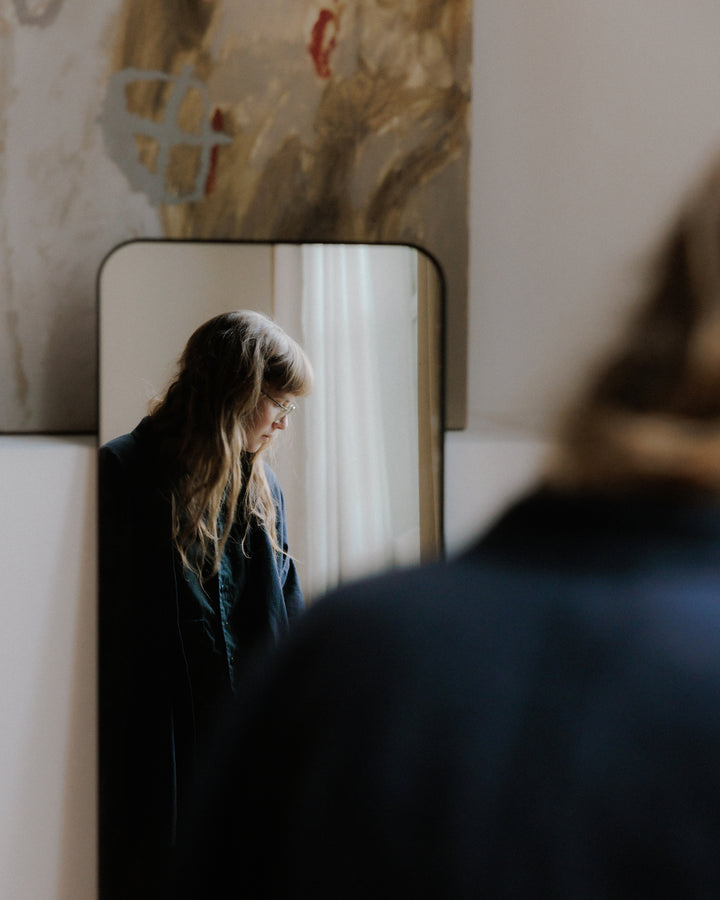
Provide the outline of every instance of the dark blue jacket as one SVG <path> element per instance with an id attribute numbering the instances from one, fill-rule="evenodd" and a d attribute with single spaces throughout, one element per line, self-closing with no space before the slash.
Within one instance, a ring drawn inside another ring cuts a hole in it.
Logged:
<path id="1" fill-rule="evenodd" d="M 165 883 L 168 854 L 174 843 L 178 819 L 203 760 L 217 714 L 242 685 L 244 662 L 264 642 L 276 643 L 287 631 L 289 620 L 304 608 L 293 560 L 274 551 L 266 531 L 257 525 L 251 526 L 247 541 L 249 560 L 232 540 L 227 543 L 226 556 L 234 555 L 239 569 L 223 568 L 222 576 L 200 588 L 196 579 L 187 577 L 171 544 L 171 514 L 167 477 L 150 421 L 145 418 L 133 432 L 106 443 L 99 452 L 99 742 L 101 897 L 153 896 L 158 884 Z M 288 550 L 283 495 L 271 468 L 265 469 L 277 507 L 277 527 L 283 548 Z M 229 578 L 242 578 L 242 600 L 229 612 L 221 600 Z"/>
<path id="2" fill-rule="evenodd" d="M 512 508 L 484 539 L 459 559 L 350 585 L 317 603 L 285 645 L 259 671 L 250 699 L 235 713 L 188 831 L 182 835 L 178 897 L 215 896 L 278 900 L 388 898 L 447 900 L 545 897 L 590 900 L 647 897 L 720 897 L 720 507 L 715 501 L 644 497 L 608 499 L 540 491 Z M 221 892 L 237 875 L 238 891 Z"/>

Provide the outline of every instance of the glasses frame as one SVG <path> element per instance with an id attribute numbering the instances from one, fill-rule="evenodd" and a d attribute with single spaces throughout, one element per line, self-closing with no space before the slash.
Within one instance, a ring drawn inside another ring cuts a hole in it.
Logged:
<path id="1" fill-rule="evenodd" d="M 263 390 L 261 390 L 261 394 L 272 402 L 276 407 L 283 412 L 274 419 L 274 423 L 278 423 L 287 418 L 297 409 L 296 405 L 292 403 L 286 405 L 278 401 Z"/>

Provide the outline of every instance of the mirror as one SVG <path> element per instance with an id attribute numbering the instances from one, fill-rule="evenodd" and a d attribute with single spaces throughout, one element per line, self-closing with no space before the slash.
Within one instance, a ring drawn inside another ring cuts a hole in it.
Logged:
<path id="1" fill-rule="evenodd" d="M 257 645 L 285 633 L 299 609 L 297 579 L 308 603 L 341 581 L 442 553 L 442 323 L 441 276 L 423 253 L 405 246 L 257 244 L 220 242 L 140 241 L 123 245 L 108 256 L 99 275 L 100 444 L 133 431 L 146 414 L 149 400 L 164 393 L 188 338 L 202 324 L 227 310 L 251 309 L 268 315 L 304 348 L 315 371 L 315 386 L 309 397 L 279 396 L 279 403 L 297 402 L 291 420 L 277 413 L 278 398 L 266 395 L 255 408 L 276 429 L 265 453 L 283 489 L 290 560 L 268 536 L 284 529 L 262 528 L 251 514 L 236 516 L 218 570 L 185 568 L 170 541 L 169 471 L 178 455 L 166 452 L 157 421 L 100 450 L 99 769 L 100 896 L 162 896 L 173 840 L 223 707 L 242 695 L 248 666 Z M 218 502 L 204 521 L 222 523 L 226 490 Z M 225 342 L 226 329 L 220 354 L 235 360 L 237 344 Z M 172 420 L 175 435 L 186 433 L 185 414 Z M 275 493 L 271 515 L 277 526 L 280 504 Z M 214 394 L 205 392 L 200 409 L 207 408 Z M 204 379 L 204 350 L 196 370 Z M 190 553 L 200 545 L 194 536 Z"/>
<path id="2" fill-rule="evenodd" d="M 220 311 L 249 307 L 269 315 L 304 347 L 315 369 L 315 390 L 302 401 L 294 423 L 276 444 L 271 462 L 285 494 L 290 545 L 307 603 L 342 581 L 399 564 L 432 558 L 442 553 L 442 281 L 435 265 L 422 251 L 399 245 L 277 244 L 144 240 L 122 245 L 108 256 L 99 275 L 99 430 L 101 443 L 131 430 L 146 413 L 148 402 L 166 387 L 185 342 L 196 327 Z"/>

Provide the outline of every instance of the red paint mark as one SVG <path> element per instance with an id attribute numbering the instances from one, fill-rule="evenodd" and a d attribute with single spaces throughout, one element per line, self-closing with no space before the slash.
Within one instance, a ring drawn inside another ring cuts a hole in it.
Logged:
<path id="1" fill-rule="evenodd" d="M 212 193 L 216 187 L 218 155 L 219 151 L 218 145 L 213 145 L 210 150 L 210 157 L 208 171 L 205 184 L 205 194 L 206 196 Z M 224 122 L 222 111 L 216 108 L 211 121 L 212 130 L 219 132 L 223 130 Z"/>
<path id="2" fill-rule="evenodd" d="M 331 75 L 330 62 L 330 55 L 336 45 L 339 26 L 339 16 L 331 10 L 325 8 L 320 11 L 318 18 L 313 27 L 311 41 L 308 50 L 313 60 L 317 74 L 322 78 L 327 78 Z"/>

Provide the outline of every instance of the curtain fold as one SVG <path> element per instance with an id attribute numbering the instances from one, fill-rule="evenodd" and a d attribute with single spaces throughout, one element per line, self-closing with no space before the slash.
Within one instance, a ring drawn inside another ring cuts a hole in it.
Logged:
<path id="1" fill-rule="evenodd" d="M 414 561 L 419 554 L 419 521 L 417 445 L 417 408 L 416 253 L 409 248 L 313 244 L 276 249 L 276 319 L 301 341 L 315 368 L 315 391 L 304 403 L 292 437 L 291 456 L 303 462 L 284 461 L 280 474 L 288 500 L 293 554 L 297 556 L 304 590 L 310 598 L 344 581 L 402 562 Z"/>
<path id="2" fill-rule="evenodd" d="M 308 493 L 317 508 L 313 517 L 312 542 L 309 549 L 308 574 L 311 585 L 324 581 L 330 584 L 361 575 L 370 568 L 380 568 L 392 562 L 392 534 L 382 410 L 382 364 L 376 339 L 378 326 L 367 247 L 334 246 L 329 253 L 324 245 L 307 245 L 302 248 L 303 293 L 302 308 L 303 342 L 316 370 L 318 388 L 313 401 L 313 414 L 304 418 L 306 456 L 305 479 Z"/>

